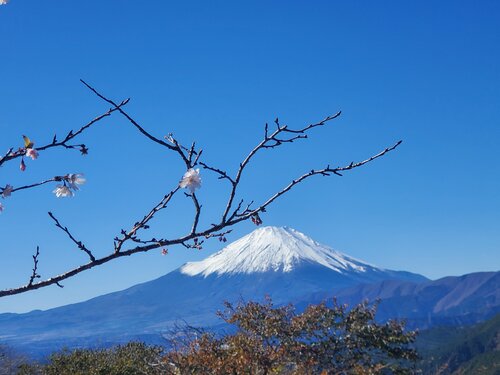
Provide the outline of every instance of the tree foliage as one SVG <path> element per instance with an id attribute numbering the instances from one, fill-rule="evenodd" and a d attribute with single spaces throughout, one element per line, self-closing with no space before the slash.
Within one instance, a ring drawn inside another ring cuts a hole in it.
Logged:
<path id="1" fill-rule="evenodd" d="M 310 374 L 334 375 L 413 374 L 417 353 L 411 346 L 415 339 L 417 332 L 405 331 L 403 323 L 394 320 L 380 325 L 375 320 L 376 306 L 370 306 L 365 303 L 360 304 L 351 309 L 337 304 L 322 303 L 308 306 L 303 312 L 297 312 L 292 305 L 275 307 L 269 298 L 262 303 L 252 302 L 235 304 L 226 303 L 224 311 L 219 313 L 220 317 L 234 329 L 234 333 L 218 334 L 192 328 L 174 331 L 166 349 L 134 342 L 111 349 L 80 349 L 72 351 L 65 350 L 52 354 L 45 365 L 22 365 L 18 375 L 70 375 L 169 374 L 173 375 L 200 374 L 250 374 L 254 375 L 275 374 L 303 375 Z"/>
<path id="2" fill-rule="evenodd" d="M 18 375 L 128 375 L 145 374 L 158 375 L 162 373 L 160 361 L 163 348 L 155 346 L 149 346 L 143 343 L 132 342 L 125 345 L 121 345 L 110 349 L 81 349 L 70 351 L 65 349 L 50 356 L 47 364 L 43 365 L 31 364 L 25 364 L 19 367 Z"/>
<path id="3" fill-rule="evenodd" d="M 438 327 L 422 332 L 417 346 L 424 358 L 419 365 L 423 374 L 438 374 L 442 375 L 459 374 L 500 375 L 500 314 L 498 314 L 487 321 L 468 327 Z"/>
<path id="4" fill-rule="evenodd" d="M 330 306 L 326 303 L 308 306 L 303 312 L 299 313 L 291 306 L 275 307 L 269 298 L 263 303 L 251 302 L 234 305 L 226 302 L 226 310 L 220 314 L 224 321 L 236 327 L 236 332 L 219 337 L 212 333 L 203 333 L 182 343 L 174 345 L 175 349 L 167 354 L 165 360 L 171 366 L 167 369 L 172 374 L 410 374 L 417 357 L 415 350 L 409 347 L 416 337 L 416 332 L 405 332 L 403 323 L 395 321 L 379 324 L 375 322 L 376 307 L 363 303 L 349 310 L 335 303 Z"/>
<path id="5" fill-rule="evenodd" d="M 26 358 L 5 345 L 0 344 L 0 375 L 10 375 L 16 372 L 17 368 L 22 364 L 26 362 Z"/>

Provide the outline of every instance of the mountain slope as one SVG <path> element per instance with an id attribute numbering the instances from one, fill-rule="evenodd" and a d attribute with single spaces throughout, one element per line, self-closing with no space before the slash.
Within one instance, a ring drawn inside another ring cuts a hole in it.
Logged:
<path id="1" fill-rule="evenodd" d="M 410 327 L 426 328 L 435 325 L 461 325 L 472 324 L 486 319 L 500 312 L 500 272 L 479 272 L 456 277 L 447 277 L 437 280 L 418 283 L 395 280 L 391 280 L 370 284 L 363 284 L 348 288 L 337 293 L 338 299 L 344 303 L 353 304 L 363 300 L 374 301 L 380 299 L 378 314 L 379 319 L 398 318 L 408 319 Z"/>
<path id="2" fill-rule="evenodd" d="M 217 253 L 200 262 L 189 263 L 179 269 L 155 280 L 84 302 L 44 311 L 35 311 L 25 314 L 0 314 L 0 340 L 11 345 L 32 349 L 36 341 L 36 351 L 45 346 L 50 350 L 62 344 L 69 345 L 96 342 L 117 342 L 140 336 L 149 335 L 158 338 L 161 332 L 168 329 L 181 320 L 195 326 L 210 326 L 220 323 L 214 313 L 221 308 L 224 300 L 234 301 L 242 298 L 248 300 L 262 299 L 268 293 L 276 303 L 288 303 L 307 299 L 311 294 L 322 293 L 332 296 L 335 291 L 362 283 L 370 283 L 386 280 L 402 280 L 420 282 L 427 280 L 422 276 L 406 272 L 385 270 L 355 259 L 318 243 L 301 233 L 289 228 L 260 228 Z"/>
<path id="3" fill-rule="evenodd" d="M 485 322 L 470 327 L 452 328 L 436 328 L 421 332 L 417 340 L 417 347 L 423 358 L 419 366 L 424 374 L 473 374 L 496 375 L 500 373 L 500 314 L 497 315 Z"/>
<path id="4" fill-rule="evenodd" d="M 207 276 L 213 274 L 247 274 L 274 271 L 290 272 L 303 263 L 317 264 L 339 273 L 348 272 L 363 272 L 369 269 L 378 269 L 376 267 L 350 257 L 318 243 L 307 236 L 291 228 L 263 227 L 234 242 L 219 252 L 202 261 L 189 263 L 181 268 L 182 273 L 192 276 L 200 275 Z"/>

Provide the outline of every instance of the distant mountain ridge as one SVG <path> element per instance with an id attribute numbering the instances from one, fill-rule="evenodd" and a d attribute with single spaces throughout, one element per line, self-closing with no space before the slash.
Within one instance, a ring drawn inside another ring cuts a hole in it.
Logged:
<path id="1" fill-rule="evenodd" d="M 432 281 L 427 281 L 420 283 L 392 280 L 371 284 L 358 285 L 339 291 L 336 295 L 339 300 L 345 303 L 352 304 L 362 300 L 374 301 L 380 299 L 378 313 L 379 319 L 398 318 L 408 319 L 411 327 L 425 328 L 437 325 L 464 325 L 471 324 L 485 320 L 500 312 L 500 272 L 479 272 L 460 276 L 451 276 Z"/>
<path id="2" fill-rule="evenodd" d="M 189 263 L 155 280 L 134 286 L 125 290 L 97 297 L 90 300 L 45 311 L 35 311 L 24 314 L 0 314 L 0 342 L 37 355 L 65 346 L 85 346 L 110 344 L 135 339 L 161 342 L 161 333 L 172 328 L 178 321 L 184 321 L 193 326 L 214 327 L 221 324 L 215 313 L 222 308 L 223 301 L 258 300 L 269 294 L 276 304 L 294 303 L 301 304 L 316 303 L 336 295 L 354 304 L 365 298 L 377 298 L 377 291 L 384 292 L 398 310 L 398 290 L 409 290 L 401 295 L 400 311 L 407 311 L 404 298 L 411 298 L 407 305 L 416 310 L 415 316 L 427 316 L 435 313 L 428 308 L 435 305 L 427 301 L 434 283 L 422 276 L 408 272 L 383 269 L 356 259 L 316 242 L 304 234 L 290 228 L 263 227 L 258 229 L 202 261 Z M 459 288 L 453 298 L 460 302 L 456 310 L 458 314 L 468 313 L 459 309 L 467 299 L 460 298 Z M 412 293 L 420 291 L 418 285 L 427 285 L 415 300 L 411 300 Z M 492 306 L 476 303 L 487 311 L 497 305 L 494 299 Z"/>

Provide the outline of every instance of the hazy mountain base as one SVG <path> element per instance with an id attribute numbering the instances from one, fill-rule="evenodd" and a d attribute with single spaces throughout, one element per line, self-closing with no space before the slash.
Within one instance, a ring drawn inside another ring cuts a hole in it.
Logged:
<path id="1" fill-rule="evenodd" d="M 438 327 L 421 332 L 417 338 L 416 346 L 422 359 L 417 366 L 419 374 L 429 375 L 500 375 L 500 313 L 493 318 L 483 323 L 468 327 L 457 328 L 447 327 Z M 64 351 L 54 352 L 52 358 L 56 358 L 59 365 L 64 362 L 67 367 L 69 359 L 82 363 L 86 360 L 108 366 L 112 365 L 121 370 L 136 370 L 140 368 L 144 371 L 144 358 L 148 357 L 150 362 L 157 362 L 152 360 L 154 353 L 163 353 L 157 346 L 130 343 L 120 347 L 115 347 L 111 350 L 95 349 L 80 350 L 77 355 Z M 26 359 L 18 355 L 13 351 L 3 346 L 0 350 L 0 375 L 15 374 L 22 363 L 26 363 Z M 42 368 L 36 364 L 23 366 L 22 374 L 33 374 Z M 150 373 L 156 373 L 153 368 Z"/>
<path id="2" fill-rule="evenodd" d="M 415 332 L 404 330 L 403 324 L 395 321 L 388 324 L 375 323 L 376 306 L 361 304 L 349 309 L 342 305 L 321 303 L 309 306 L 304 312 L 297 312 L 292 305 L 275 306 L 268 297 L 263 303 L 249 302 L 233 305 L 226 302 L 219 319 L 235 329 L 234 333 L 215 334 L 194 329 L 178 330 L 170 340 L 169 350 L 139 343 L 131 343 L 109 349 L 83 349 L 71 351 L 63 350 L 52 354 L 46 363 L 21 364 L 18 375 L 70 375 L 105 374 L 109 375 L 142 374 L 158 375 L 163 374 L 281 374 L 298 375 L 321 374 L 386 375 L 393 374 L 410 375 L 418 358 L 412 344 L 415 338 Z"/>
<path id="3" fill-rule="evenodd" d="M 426 328 L 432 325 L 465 325 L 483 321 L 500 311 L 500 272 L 477 273 L 431 281 L 420 275 L 378 268 L 319 244 L 307 236 L 289 228 L 266 227 L 258 229 L 202 261 L 190 263 L 155 280 L 134 286 L 125 290 L 98 297 L 84 302 L 44 311 L 34 311 L 24 314 L 0 314 L 0 342 L 25 353 L 31 357 L 40 358 L 63 347 L 76 348 L 94 348 L 139 341 L 155 344 L 161 341 L 161 334 L 173 328 L 176 323 L 184 321 L 192 326 L 213 329 L 220 324 L 215 314 L 224 301 L 258 300 L 269 294 L 278 305 L 292 303 L 300 309 L 336 296 L 339 302 L 353 306 L 364 300 L 373 301 L 381 299 L 376 319 L 383 321 L 392 318 L 407 319 L 410 328 Z"/>
<path id="4" fill-rule="evenodd" d="M 382 321 L 392 318 L 407 319 L 408 327 L 422 329 L 431 326 L 465 326 L 487 319 L 500 311 L 498 302 L 500 273 L 479 273 L 419 283 L 397 280 L 387 280 L 380 283 L 359 285 L 335 292 L 331 285 L 346 282 L 346 278 L 323 268 L 306 269 L 286 273 L 269 273 L 223 277 L 211 276 L 205 278 L 201 276 L 191 277 L 175 271 L 157 280 L 134 287 L 124 291 L 96 298 L 84 303 L 66 306 L 45 312 L 38 311 L 27 314 L 0 314 L 0 329 L 3 335 L 0 341 L 21 351 L 30 357 L 40 358 L 63 347 L 76 348 L 88 348 L 107 347 L 132 341 L 142 341 L 152 344 L 162 344 L 162 333 L 185 321 L 192 326 L 216 330 L 223 329 L 215 314 L 224 301 L 255 300 L 256 296 L 263 298 L 267 290 L 278 304 L 294 303 L 300 310 L 312 303 L 318 303 L 337 294 L 339 302 L 353 306 L 363 300 L 373 301 L 380 299 L 377 320 Z M 169 285 L 178 285 L 174 290 Z"/>
<path id="5" fill-rule="evenodd" d="M 400 271 L 385 270 L 367 266 L 364 271 L 356 270 L 339 272 L 323 265 L 305 259 L 293 264 L 294 268 L 286 272 L 282 270 L 271 270 L 264 272 L 199 275 L 192 276 L 182 273 L 179 269 L 155 280 L 132 287 L 126 290 L 98 297 L 81 303 L 64 306 L 46 311 L 35 311 L 24 314 L 0 314 L 0 341 L 32 356 L 40 357 L 65 346 L 72 347 L 96 347 L 94 343 L 111 342 L 117 344 L 139 339 L 145 336 L 160 336 L 162 332 L 172 329 L 176 323 L 185 321 L 192 326 L 209 328 L 219 324 L 215 314 L 224 301 L 255 300 L 261 299 L 266 295 L 270 295 L 277 304 L 295 303 L 300 300 L 307 300 L 311 303 L 319 303 L 323 298 L 310 300 L 306 297 L 312 293 L 322 292 L 331 298 L 338 289 L 364 283 L 369 283 L 388 279 L 426 281 L 423 276 Z M 332 253 L 340 263 L 339 253 Z M 248 256 L 258 251 L 248 251 Z M 284 252 L 284 246 L 277 248 Z"/>

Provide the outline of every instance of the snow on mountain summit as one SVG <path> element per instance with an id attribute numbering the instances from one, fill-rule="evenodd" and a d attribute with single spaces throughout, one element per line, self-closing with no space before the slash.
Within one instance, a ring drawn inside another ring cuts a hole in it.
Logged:
<path id="1" fill-rule="evenodd" d="M 191 276 L 201 275 L 208 276 L 212 274 L 246 274 L 273 271 L 289 272 L 295 269 L 298 265 L 306 263 L 321 265 L 337 272 L 342 273 L 347 271 L 354 272 L 364 272 L 369 269 L 373 270 L 378 268 L 336 251 L 329 247 L 318 243 L 304 234 L 291 228 L 285 227 L 269 227 L 260 228 L 232 243 L 220 251 L 201 261 L 187 263 L 180 269 L 181 273 Z"/>

